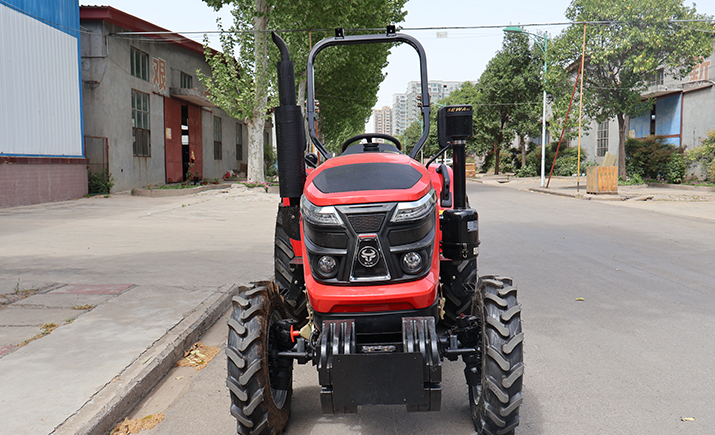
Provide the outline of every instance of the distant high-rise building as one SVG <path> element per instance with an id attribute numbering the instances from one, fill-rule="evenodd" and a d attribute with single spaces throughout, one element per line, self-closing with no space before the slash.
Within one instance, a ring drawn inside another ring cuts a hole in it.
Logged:
<path id="1" fill-rule="evenodd" d="M 402 94 L 393 94 L 392 121 L 392 130 L 395 135 L 403 135 L 408 126 L 421 117 L 421 111 L 418 102 L 418 95 L 421 95 L 421 86 L 419 81 L 409 81 L 406 93 Z M 447 81 L 436 80 L 428 82 L 428 90 L 431 102 L 437 102 L 449 96 L 451 92 L 461 87 L 463 82 L 457 81 Z"/>
<path id="2" fill-rule="evenodd" d="M 382 109 L 373 110 L 374 122 L 374 129 L 375 133 L 393 135 L 393 131 L 392 110 L 389 106 L 383 106 Z"/>

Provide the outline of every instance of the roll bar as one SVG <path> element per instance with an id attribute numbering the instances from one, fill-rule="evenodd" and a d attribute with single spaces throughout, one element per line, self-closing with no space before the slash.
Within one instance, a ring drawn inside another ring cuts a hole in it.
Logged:
<path id="1" fill-rule="evenodd" d="M 312 141 L 316 147 L 327 160 L 330 155 L 318 138 L 315 128 L 315 119 L 316 115 L 315 104 L 314 61 L 317 55 L 324 49 L 332 46 L 402 42 L 406 43 L 416 49 L 420 62 L 420 68 L 422 103 L 423 131 L 421 136 L 410 154 L 411 159 L 415 157 L 426 141 L 429 134 L 430 120 L 430 104 L 428 86 L 426 56 L 424 49 L 417 39 L 407 34 L 396 33 L 394 26 L 388 26 L 386 34 L 350 35 L 345 37 L 342 29 L 336 29 L 336 36 L 323 39 L 314 46 L 309 54 L 307 66 L 307 111 L 309 134 Z"/>

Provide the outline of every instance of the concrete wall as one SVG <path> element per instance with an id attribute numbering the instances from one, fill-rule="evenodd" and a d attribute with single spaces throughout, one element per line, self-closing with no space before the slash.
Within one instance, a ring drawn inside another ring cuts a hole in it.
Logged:
<path id="1" fill-rule="evenodd" d="M 590 122 L 584 126 L 581 140 L 582 154 L 586 154 L 585 161 L 594 161 L 600 164 L 603 162 L 604 156 L 596 156 L 597 146 L 597 140 L 598 124 L 595 122 Z M 618 122 L 616 119 L 609 119 L 608 140 L 608 152 L 617 156 L 618 156 L 619 135 Z M 577 146 L 578 142 L 578 138 L 576 138 L 571 141 L 571 147 Z"/>
<path id="2" fill-rule="evenodd" d="M 715 129 L 715 86 L 711 86 L 692 91 L 685 91 L 682 106 L 683 114 L 682 137 L 682 145 L 687 149 L 691 149 L 700 146 L 701 140 L 705 138 L 708 132 Z"/>

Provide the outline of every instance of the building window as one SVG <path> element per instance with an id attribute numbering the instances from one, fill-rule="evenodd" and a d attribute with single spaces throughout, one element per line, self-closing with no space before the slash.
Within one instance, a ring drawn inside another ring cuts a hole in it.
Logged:
<path id="1" fill-rule="evenodd" d="M 130 54 L 131 60 L 130 71 L 131 75 L 147 81 L 149 80 L 149 58 L 148 54 L 131 47 Z"/>
<path id="2" fill-rule="evenodd" d="M 236 122 L 236 160 L 243 161 L 243 125 Z"/>
<path id="3" fill-rule="evenodd" d="M 656 86 L 663 85 L 664 81 L 664 68 L 663 70 L 662 68 L 655 71 L 652 79 L 650 83 L 651 86 Z"/>
<path id="4" fill-rule="evenodd" d="M 605 156 L 608 149 L 608 141 L 609 125 L 609 121 L 607 120 L 598 124 L 597 135 L 597 143 L 596 156 L 601 157 Z"/>
<path id="5" fill-rule="evenodd" d="M 222 120 L 220 117 L 214 116 L 214 160 L 222 160 Z"/>
<path id="6" fill-rule="evenodd" d="M 193 89 L 193 77 L 190 75 L 183 72 L 180 72 L 180 87 L 184 89 Z"/>
<path id="7" fill-rule="evenodd" d="M 134 90 L 133 89 L 131 94 L 132 116 L 133 140 L 133 154 L 136 156 L 151 156 L 149 113 L 150 113 L 149 98 L 149 94 Z"/>

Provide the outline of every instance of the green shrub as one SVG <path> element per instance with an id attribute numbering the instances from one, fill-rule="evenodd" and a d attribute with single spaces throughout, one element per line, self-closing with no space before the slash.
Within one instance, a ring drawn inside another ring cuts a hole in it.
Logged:
<path id="1" fill-rule="evenodd" d="M 638 174 L 634 174 L 629 178 L 627 178 L 619 177 L 619 185 L 638 185 L 643 184 L 645 183 L 643 179 Z"/>
<path id="2" fill-rule="evenodd" d="M 516 177 L 535 177 L 539 175 L 537 171 L 533 166 L 529 165 L 526 166 L 521 168 L 516 171 Z"/>
<path id="3" fill-rule="evenodd" d="M 109 194 L 114 184 L 115 178 L 107 171 L 102 170 L 97 172 L 89 172 L 88 177 L 88 186 L 89 194 Z"/>
<path id="4" fill-rule="evenodd" d="M 708 134 L 706 138 L 701 141 L 701 146 L 687 151 L 686 156 L 687 162 L 691 164 L 701 164 L 706 173 L 706 177 L 709 182 L 715 182 L 715 130 L 711 130 Z"/>
<path id="5" fill-rule="evenodd" d="M 553 176 L 570 176 L 576 174 L 578 170 L 578 149 L 576 148 L 561 146 L 555 164 L 554 160 L 558 143 L 554 142 L 546 146 L 545 171 L 547 177 L 551 170 L 552 162 L 554 167 Z M 540 174 L 541 160 L 541 149 L 540 145 L 532 143 L 529 146 L 526 157 L 526 165 L 521 167 L 521 153 L 512 152 L 512 156 L 515 166 L 519 168 L 516 173 L 517 177 L 528 176 L 535 176 Z M 581 156 L 581 172 L 585 172 L 585 166 L 584 162 L 586 156 L 582 149 Z"/>
<path id="6" fill-rule="evenodd" d="M 671 156 L 671 160 L 667 163 L 666 168 L 665 178 L 668 183 L 679 184 L 683 181 L 686 171 L 686 165 L 685 160 L 682 152 L 674 152 Z"/>
<path id="7" fill-rule="evenodd" d="M 629 177 L 637 175 L 644 179 L 649 179 L 661 181 L 666 181 L 670 183 L 681 183 L 685 173 L 686 167 L 682 149 L 673 145 L 665 143 L 664 138 L 659 136 L 648 136 L 648 137 L 636 139 L 632 138 L 628 138 L 625 145 L 626 159 L 626 171 Z"/>

